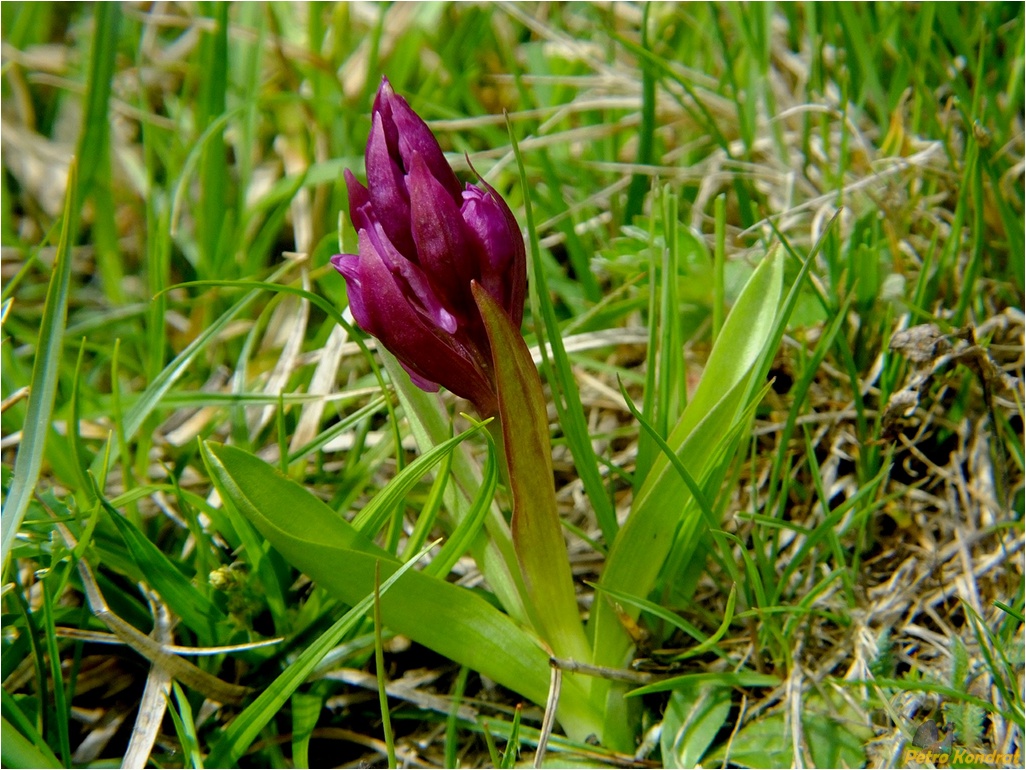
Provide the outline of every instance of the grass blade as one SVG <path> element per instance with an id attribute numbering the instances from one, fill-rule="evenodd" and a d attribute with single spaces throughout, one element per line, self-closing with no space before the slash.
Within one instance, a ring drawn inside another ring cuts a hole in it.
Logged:
<path id="1" fill-rule="evenodd" d="M 445 578 L 459 559 L 470 547 L 474 539 L 484 524 L 486 516 L 492 504 L 497 483 L 498 473 L 494 448 L 491 444 L 481 486 L 468 514 L 457 526 L 441 550 L 424 571 L 438 578 Z"/>
<path id="2" fill-rule="evenodd" d="M 32 372 L 31 385 L 21 444 L 15 461 L 14 472 L 0 521 L 0 563 L 4 568 L 16 535 L 24 517 L 41 471 L 43 455 L 55 400 L 66 326 L 71 268 L 71 249 L 77 217 L 76 180 L 76 163 L 72 161 L 69 171 L 64 210 L 64 218 L 53 270 L 48 288 L 39 331 L 39 342 Z"/>
<path id="3" fill-rule="evenodd" d="M 484 427 L 484 422 L 437 446 L 419 457 L 393 478 L 361 511 L 353 521 L 353 525 L 358 531 L 373 538 L 389 516 L 421 478 L 447 455 L 454 451 L 459 444 Z"/>
<path id="4" fill-rule="evenodd" d="M 117 50 L 116 44 L 120 19 L 120 5 L 116 3 L 96 5 L 95 29 L 91 54 L 87 88 L 86 108 L 83 120 L 83 130 L 78 143 L 79 174 L 77 184 L 78 199 L 83 200 L 89 193 L 103 161 L 109 158 L 109 137 L 110 117 L 108 113 L 108 103 L 111 93 Z"/>
<path id="5" fill-rule="evenodd" d="M 484 525 L 488 537 L 479 537 L 474 541 L 472 551 L 475 559 L 506 612 L 520 622 L 527 623 L 527 613 L 522 599 L 526 592 L 517 565 L 509 527 L 496 503 L 487 507 Z M 393 356 L 382 349 L 380 354 L 420 450 L 426 452 L 451 437 L 451 421 L 439 397 L 426 393 L 415 386 Z M 472 491 L 481 487 L 481 471 L 464 446 L 459 446 L 452 454 L 452 483 L 448 484 L 443 497 L 449 513 L 457 525 L 470 516 Z"/>
<path id="6" fill-rule="evenodd" d="M 140 395 L 125 415 L 122 427 L 122 437 L 125 442 L 130 441 L 176 381 L 188 370 L 193 359 L 222 332 L 225 327 L 256 299 L 260 291 L 254 288 L 237 301 L 227 310 L 210 323 L 199 336 L 187 345 L 161 372 Z M 99 455 L 94 461 L 90 469 L 94 472 L 110 469 L 113 459 L 113 455 L 104 461 Z M 271 282 L 286 272 L 290 266 L 286 263 L 271 275 Z"/>
<path id="7" fill-rule="evenodd" d="M 642 95 L 641 124 L 638 134 L 638 147 L 636 163 L 643 166 L 652 164 L 654 153 L 654 139 L 656 127 L 656 103 L 657 99 L 656 76 L 653 66 L 642 60 L 641 66 L 642 74 Z M 645 195 L 650 186 L 650 178 L 645 174 L 635 173 L 631 179 L 624 211 L 624 222 L 630 224 L 635 216 L 641 213 Z M 646 3 L 643 8 L 640 46 L 646 50 L 650 48 L 650 43 L 648 31 L 649 25 L 650 4 Z"/>

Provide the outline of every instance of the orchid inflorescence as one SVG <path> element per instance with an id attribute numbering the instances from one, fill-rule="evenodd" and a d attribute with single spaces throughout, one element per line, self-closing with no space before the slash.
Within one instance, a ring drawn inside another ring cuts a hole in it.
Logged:
<path id="1" fill-rule="evenodd" d="M 441 385 L 472 402 L 482 416 L 493 416 L 497 410 L 490 345 L 471 287 L 475 282 L 485 289 L 519 329 L 526 290 L 526 262 L 523 240 L 512 211 L 488 183 L 461 185 L 428 126 L 384 78 L 373 106 L 371 131 L 366 148 L 366 188 L 346 169 L 350 217 L 358 233 L 359 253 L 335 255 L 331 262 L 346 279 L 351 310 L 358 324 L 393 353 L 418 387 L 433 393 Z"/>

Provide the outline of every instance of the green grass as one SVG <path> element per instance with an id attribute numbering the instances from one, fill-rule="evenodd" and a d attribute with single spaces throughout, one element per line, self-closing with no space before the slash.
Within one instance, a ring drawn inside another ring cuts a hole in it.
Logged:
<path id="1" fill-rule="evenodd" d="M 414 760 L 434 766 L 508 766 L 531 757 L 540 735 L 548 666 L 523 673 L 534 703 L 409 638 L 445 639 L 423 609 L 389 628 L 390 608 L 411 601 L 402 584 L 375 602 L 332 573 L 299 573 L 310 522 L 296 522 L 294 552 L 273 548 L 230 491 L 241 470 L 282 503 L 269 516 L 340 514 L 392 569 L 441 535 L 417 582 L 487 618 L 510 615 L 511 645 L 530 645 L 530 617 L 508 538 L 503 481 L 489 436 L 461 416 L 468 404 L 412 389 L 396 364 L 344 321 L 345 287 L 327 259 L 356 247 L 341 170 L 361 173 L 372 98 L 383 73 L 433 127 L 462 179 L 471 179 L 463 154 L 504 195 L 528 234 L 532 289 L 523 330 L 540 355 L 550 409 L 556 490 L 579 596 L 593 633 L 622 635 L 592 663 L 654 677 L 643 686 L 565 674 L 564 687 L 619 697 L 621 732 L 597 747 L 557 729 L 546 747 L 550 764 L 623 765 L 636 748 L 654 766 L 894 766 L 923 720 L 951 723 L 956 746 L 1009 754 L 1023 745 L 1023 566 L 1024 14 L 1020 4 L 206 4 L 189 7 L 4 3 L 0 10 L 3 30 L 2 395 L 4 767 L 115 765 L 130 750 L 156 767 L 298 767 Z M 770 356 L 734 361 L 729 312 L 759 265 L 777 249 L 783 264 L 780 315 L 751 329 L 770 342 Z M 635 591 L 615 581 L 629 512 L 657 518 L 666 555 Z M 895 332 L 929 322 L 949 336 L 950 349 L 920 366 L 889 346 Z M 716 371 L 741 379 L 731 419 L 717 413 Z M 673 432 L 708 414 L 724 427 L 716 436 Z M 886 409 L 915 383 L 919 402 L 908 413 Z M 146 680 L 174 679 L 166 698 L 142 697 Z M 169 615 L 173 651 L 148 636 Z M 323 527 L 325 553 L 344 553 L 335 529 Z M 159 725 L 146 741 L 131 736 L 147 717 Z M 288 477 L 263 477 L 255 455 Z"/>

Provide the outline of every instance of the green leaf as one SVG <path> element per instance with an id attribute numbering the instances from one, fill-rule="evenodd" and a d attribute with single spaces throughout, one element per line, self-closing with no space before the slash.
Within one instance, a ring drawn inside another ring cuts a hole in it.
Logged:
<path id="1" fill-rule="evenodd" d="M 502 308 L 484 288 L 475 283 L 471 286 L 491 344 L 493 369 L 498 399 L 509 486 L 513 503 L 511 526 L 514 544 L 532 607 L 540 622 L 543 635 L 559 657 L 584 660 L 591 654 L 580 620 L 567 551 L 557 510 L 546 404 L 539 375 L 526 344 Z"/>
<path id="2" fill-rule="evenodd" d="M 780 678 L 776 676 L 747 671 L 729 672 L 706 672 L 680 675 L 661 680 L 630 691 L 626 696 L 633 697 L 679 689 L 683 687 L 702 685 L 725 687 L 777 687 L 781 682 Z"/>
<path id="3" fill-rule="evenodd" d="M 318 498 L 259 459 L 237 448 L 206 442 L 201 445 L 204 458 L 221 498 L 238 510 L 292 564 L 334 596 L 353 606 L 373 590 L 375 561 L 382 562 L 382 578 L 392 574 L 401 563 L 356 530 Z M 545 703 L 549 682 L 549 660 L 536 639 L 477 594 L 420 572 L 410 571 L 403 576 L 399 589 L 381 597 L 382 616 L 386 626 L 459 663 L 477 671 L 537 703 Z M 592 708 L 581 685 L 565 678 L 558 716 L 566 731 L 581 738 L 600 733 L 601 716 Z"/>
<path id="4" fill-rule="evenodd" d="M 786 729 L 784 715 L 777 713 L 751 723 L 741 729 L 729 744 L 729 754 L 725 754 L 725 749 L 720 749 L 710 754 L 706 761 L 719 765 L 727 757 L 731 766 L 754 768 L 784 768 L 792 766 L 792 748 L 790 735 Z"/>
<path id="5" fill-rule="evenodd" d="M 782 283 L 782 264 L 778 254 L 766 258 L 749 281 L 727 319 L 711 355 L 696 392 L 667 441 L 669 446 L 691 471 L 692 478 L 701 480 L 706 476 L 710 459 L 719 438 L 729 432 L 740 409 L 749 373 L 759 358 L 774 321 Z M 685 503 L 691 497 L 687 487 L 665 456 L 661 455 L 653 463 L 652 471 L 633 505 L 629 516 L 610 552 L 602 579 L 602 585 L 641 597 L 646 596 L 653 587 L 671 544 Z M 595 629 L 595 664 L 615 667 L 622 664 L 630 643 L 612 609 L 603 603 L 598 603 L 592 616 Z"/>
<path id="6" fill-rule="evenodd" d="M 203 754 L 200 748 L 200 741 L 197 735 L 191 706 L 184 691 L 177 682 L 171 681 L 174 701 L 169 693 L 164 693 L 167 700 L 167 710 L 171 717 L 181 746 L 181 751 L 184 758 L 183 766 L 203 769 Z"/>
<path id="7" fill-rule="evenodd" d="M 38 479 L 55 399 L 61 362 L 66 324 L 71 270 L 71 246 L 77 218 L 76 199 L 76 162 L 70 163 L 62 227 L 52 274 L 47 291 L 33 366 L 26 416 L 23 424 L 22 439 L 15 459 L 13 475 L 0 518 L 0 568 L 4 568 L 12 545 L 26 513 Z"/>
<path id="8" fill-rule="evenodd" d="M 206 327 L 200 335 L 186 346 L 161 372 L 145 389 L 125 415 L 122 430 L 123 440 L 127 441 L 132 438 L 178 379 L 188 370 L 195 356 L 220 335 L 227 326 L 251 303 L 258 297 L 260 292 L 254 289 L 248 292 Z M 94 459 L 91 468 L 94 472 L 109 469 L 115 458 L 112 453 L 106 458 L 101 454 Z M 271 282 L 289 270 L 290 266 L 286 263 L 272 274 Z"/>
<path id="9" fill-rule="evenodd" d="M 506 747 L 503 753 L 500 767 L 504 770 L 512 770 L 516 765 L 516 761 L 520 751 L 520 738 L 519 734 L 520 730 L 522 713 L 522 708 L 518 705 L 514 713 L 510 734 Z"/>
<path id="10" fill-rule="evenodd" d="M 297 692 L 292 695 L 292 735 L 293 763 L 296 768 L 309 768 L 309 746 L 313 731 L 317 724 L 321 711 L 324 706 L 324 698 L 318 695 Z"/>
<path id="11" fill-rule="evenodd" d="M 874 732 L 852 706 L 838 693 L 825 689 L 820 694 L 812 693 L 805 698 L 801 712 L 802 743 L 807 746 L 815 767 L 864 767 L 866 763 L 865 744 L 873 738 Z M 707 767 L 727 761 L 734 766 L 757 768 L 791 767 L 794 763 L 792 729 L 782 713 L 776 713 L 743 726 L 729 743 L 711 753 L 705 760 Z"/>
<path id="12" fill-rule="evenodd" d="M 494 447 L 490 442 L 490 449 L 481 486 L 468 514 L 457 526 L 441 550 L 424 571 L 428 574 L 441 579 L 445 578 L 462 555 L 466 552 L 484 524 L 485 518 L 494 498 L 498 476 Z"/>
<path id="13" fill-rule="evenodd" d="M 413 553 L 420 550 L 427 539 L 428 535 L 433 529 L 443 502 L 444 493 L 449 484 L 454 453 L 450 452 L 442 457 L 441 466 L 435 474 L 435 478 L 412 531 L 407 538 L 402 555 L 404 559 Z M 437 562 L 437 557 L 432 563 Z"/>
<path id="14" fill-rule="evenodd" d="M 0 760 L 5 768 L 58 768 L 62 766 L 52 752 L 44 751 L 14 728 L 5 718 L 0 718 Z"/>
<path id="15" fill-rule="evenodd" d="M 61 764 L 47 743 L 38 732 L 31 719 L 24 713 L 15 697 L 4 687 L 2 692 L 2 731 L 0 731 L 0 762 L 5 767 L 36 767 L 59 768 Z"/>
<path id="16" fill-rule="evenodd" d="M 762 356 L 777 317 L 782 286 L 783 262 L 781 250 L 777 247 L 770 251 L 752 275 L 727 318 L 707 363 L 698 386 L 687 408 L 668 439 L 670 446 L 678 445 L 723 398 L 723 394 L 737 383 L 742 382 Z M 669 462 L 664 459 L 657 466 Z"/>
<path id="17" fill-rule="evenodd" d="M 493 502 L 485 510 L 484 529 L 473 541 L 471 550 L 477 564 L 502 606 L 513 619 L 525 624 L 530 623 L 524 600 L 526 593 L 517 563 L 509 527 L 498 506 Z M 411 431 L 421 451 L 426 452 L 451 437 L 451 421 L 439 396 L 427 393 L 414 385 L 399 363 L 387 350 L 379 349 L 379 354 L 401 404 Z M 479 489 L 482 483 L 480 468 L 462 444 L 450 455 L 452 480 L 444 492 L 445 505 L 452 520 L 459 526 L 471 513 L 471 500 L 475 489 Z"/>
<path id="18" fill-rule="evenodd" d="M 848 707 L 837 713 L 816 713 L 820 699 L 814 695 L 807 700 L 803 718 L 804 735 L 816 767 L 866 767 L 866 757 L 865 746 L 874 736 L 874 731 L 853 720 L 854 710 Z M 835 698 L 834 701 L 840 702 L 840 698 Z"/>
<path id="19" fill-rule="evenodd" d="M 79 139 L 76 155 L 81 166 L 77 191 L 79 200 L 83 200 L 89 193 L 104 161 L 109 142 L 110 118 L 108 107 L 116 61 L 118 32 L 120 24 L 120 8 L 118 4 L 96 7 L 95 34 L 91 49 L 83 129 Z"/>
<path id="20" fill-rule="evenodd" d="M 96 253 L 95 274 L 113 305 L 125 302 L 124 271 L 118 250 L 112 175 L 110 134 L 111 126 L 110 100 L 117 61 L 121 9 L 118 3 L 96 6 L 82 123 L 75 155 L 80 164 L 77 197 L 80 206 L 91 197 L 94 213 L 90 228 L 91 243 Z"/>
<path id="21" fill-rule="evenodd" d="M 227 186 L 231 176 L 228 172 L 223 131 L 217 131 L 210 136 L 204 147 L 201 159 L 199 204 L 195 209 L 197 233 L 203 269 L 214 275 L 222 275 L 234 266 L 234 255 L 227 249 L 221 248 L 225 228 L 230 226 L 231 218 L 227 214 L 236 214 L 230 203 Z M 213 28 L 202 33 L 199 47 L 200 65 L 205 75 L 201 80 L 197 103 L 196 127 L 205 130 L 219 117 L 225 114 L 228 79 L 228 2 L 218 2 L 207 6 L 201 13 L 207 14 L 215 23 Z"/>
<path id="22" fill-rule="evenodd" d="M 673 691 L 665 711 L 660 739 L 663 766 L 670 768 L 695 768 L 726 721 L 731 707 L 731 691 L 726 688 L 706 685 L 695 688 L 683 688 Z"/>
<path id="23" fill-rule="evenodd" d="M 776 249 L 760 265 L 745 286 L 718 337 L 697 390 L 666 442 L 699 484 L 706 484 L 713 472 L 726 473 L 724 438 L 736 433 L 739 421 L 745 420 L 751 373 L 762 357 L 774 327 L 782 285 L 782 261 Z M 602 576 L 602 585 L 638 597 L 646 597 L 654 587 L 686 511 L 692 511 L 689 526 L 697 526 L 697 516 L 687 484 L 663 453 L 653 460 L 652 468 L 610 552 Z M 624 666 L 632 643 L 613 608 L 607 602 L 597 602 L 590 618 L 594 642 L 593 664 L 617 668 Z M 630 729 L 621 694 L 622 686 L 598 679 L 592 686 L 596 693 L 607 690 L 607 731 L 622 729 L 621 741 L 626 741 Z M 637 606 L 627 610 L 634 619 L 638 614 Z"/>
<path id="24" fill-rule="evenodd" d="M 715 646 L 715 641 L 710 645 L 705 644 L 710 641 L 701 630 L 675 613 L 651 601 L 643 599 L 600 585 L 595 585 L 596 590 L 602 594 L 606 594 L 619 601 L 636 606 L 673 627 L 687 634 L 699 642 L 704 649 L 711 649 L 721 657 L 727 657 L 726 653 Z M 735 595 L 733 589 L 731 596 Z"/>

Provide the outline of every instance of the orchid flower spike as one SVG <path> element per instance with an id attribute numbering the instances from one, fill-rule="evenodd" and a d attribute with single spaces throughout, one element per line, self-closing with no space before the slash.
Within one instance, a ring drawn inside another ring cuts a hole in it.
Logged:
<path id="1" fill-rule="evenodd" d="M 526 287 L 526 257 L 521 231 L 508 205 L 488 183 L 461 185 L 428 126 L 383 77 L 372 111 L 372 124 L 365 155 L 367 186 L 363 186 L 349 170 L 345 171 L 351 219 L 358 233 L 358 254 L 339 254 L 330 261 L 346 280 L 350 306 L 357 323 L 395 355 L 416 385 L 431 393 L 441 386 L 471 401 L 484 418 L 497 414 L 497 398 L 492 369 L 492 351 L 471 287 L 476 282 L 496 300 L 517 329 L 521 324 Z"/>

